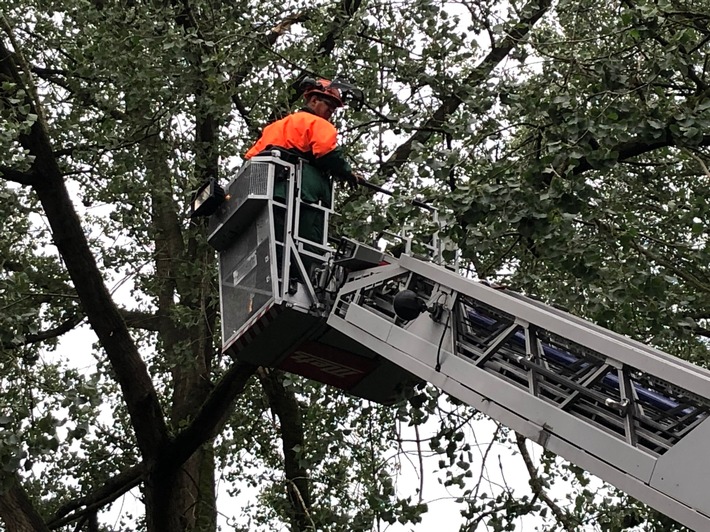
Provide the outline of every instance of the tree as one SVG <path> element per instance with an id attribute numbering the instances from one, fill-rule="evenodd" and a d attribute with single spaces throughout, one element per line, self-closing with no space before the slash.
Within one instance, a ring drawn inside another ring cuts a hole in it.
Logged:
<path id="1" fill-rule="evenodd" d="M 522 455 L 531 479 L 531 497 L 504 490 L 485 503 L 478 485 L 471 485 L 464 428 L 479 416 L 429 390 L 419 404 L 392 409 L 370 405 L 292 376 L 222 359 L 219 348 L 214 254 L 205 241 L 205 227 L 186 218 L 186 205 L 195 189 L 209 177 L 229 178 L 241 154 L 266 122 L 298 105 L 300 80 L 307 75 L 344 76 L 365 90 L 368 105 L 345 116 L 339 129 L 356 162 L 373 168 L 373 180 L 435 202 L 452 216 L 446 230 L 480 278 L 509 272 L 506 283 L 619 331 L 704 365 L 708 282 L 706 237 L 708 170 L 707 1 L 647 1 L 600 5 L 583 0 L 558 2 L 408 2 L 405 14 L 395 2 L 356 0 L 282 3 L 208 0 L 150 2 L 6 0 L 1 11 L 0 88 L 3 237 L 0 241 L 2 328 L 1 475 L 0 516 L 8 530 L 103 529 L 97 512 L 127 491 L 139 485 L 146 511 L 125 526 L 157 530 L 215 530 L 217 515 L 214 471 L 220 471 L 236 490 L 242 482 L 260 487 L 260 502 L 245 510 L 252 528 L 273 529 L 285 522 L 292 530 L 372 530 L 380 523 L 417 522 L 426 505 L 397 494 L 386 452 L 399 449 L 396 420 L 417 426 L 439 411 L 441 427 L 428 446 L 445 456 L 446 483 L 461 487 L 467 530 L 485 523 L 498 530 L 510 529 L 520 515 L 535 515 L 566 531 L 587 523 L 607 531 L 645 522 L 651 530 L 679 529 L 643 506 L 593 496 L 584 473 L 546 457 L 538 471 L 520 438 L 498 431 Z M 371 224 L 341 228 L 357 238 L 412 217 L 406 204 L 383 209 L 360 191 L 340 202 L 343 219 L 371 220 Z M 85 322 L 96 336 L 95 366 L 81 372 L 68 361 L 46 359 L 59 337 Z M 547 483 L 565 475 L 574 481 L 572 504 L 562 508 L 546 491 Z"/>

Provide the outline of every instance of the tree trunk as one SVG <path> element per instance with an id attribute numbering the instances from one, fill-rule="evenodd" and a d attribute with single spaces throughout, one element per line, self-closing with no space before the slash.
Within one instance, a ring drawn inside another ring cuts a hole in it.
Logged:
<path id="1" fill-rule="evenodd" d="M 27 494 L 20 484 L 19 479 L 15 474 L 9 480 L 11 484 L 7 490 L 0 495 L 0 518 L 5 524 L 7 532 L 50 532 L 41 517 L 34 508 Z"/>

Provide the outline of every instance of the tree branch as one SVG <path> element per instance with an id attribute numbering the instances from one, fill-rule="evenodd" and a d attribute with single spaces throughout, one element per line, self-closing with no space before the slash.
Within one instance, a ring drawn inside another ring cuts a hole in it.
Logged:
<path id="1" fill-rule="evenodd" d="M 15 52 L 15 57 L 10 58 L 11 52 L 5 48 L 5 44 L 0 41 L 0 59 L 10 71 L 10 77 L 19 82 L 18 85 L 23 87 L 26 92 L 26 98 L 37 117 L 36 121 L 41 125 L 41 129 L 47 132 L 48 128 L 44 112 L 39 97 L 36 86 L 29 74 L 31 69 L 14 34 L 14 32 L 3 12 L 0 12 L 0 25 L 6 34 Z M 22 68 L 27 74 L 27 81 L 23 80 L 18 73 Z M 21 68 L 17 68 L 19 63 Z"/>
<path id="2" fill-rule="evenodd" d="M 157 314 L 140 311 L 122 309 L 119 310 L 127 327 L 156 332 L 160 331 L 163 324 L 163 318 Z"/>
<path id="3" fill-rule="evenodd" d="M 363 0 L 342 0 L 342 4 L 334 17 L 329 29 L 326 33 L 316 45 L 314 55 L 321 57 L 328 57 L 332 52 L 337 41 L 337 38 L 349 23 L 353 16 L 361 6 Z M 299 75 L 294 79 L 290 85 L 288 104 L 289 109 L 301 98 L 303 91 L 300 85 L 306 76 L 318 75 L 304 68 Z M 279 109 L 274 109 L 267 120 L 268 124 L 277 118 L 279 113 Z"/>
<path id="4" fill-rule="evenodd" d="M 218 382 L 188 427 L 181 431 L 159 457 L 154 468 L 165 474 L 178 468 L 203 444 L 211 439 L 220 431 L 231 412 L 231 408 L 235 399 L 244 389 L 249 379 L 256 371 L 257 367 L 247 363 L 235 362 Z"/>
<path id="5" fill-rule="evenodd" d="M 254 66 L 254 61 L 245 61 L 240 66 L 231 76 L 227 84 L 231 93 L 232 102 L 244 120 L 251 133 L 256 136 L 260 133 L 258 129 L 249 118 L 249 112 L 244 105 L 236 90 L 246 79 Z M 310 17 L 310 13 L 306 11 L 302 11 L 288 15 L 282 21 L 272 28 L 268 34 L 258 41 L 264 48 L 270 50 L 280 37 L 289 31 L 294 24 L 307 21 Z"/>
<path id="6" fill-rule="evenodd" d="M 673 274 L 682 279 L 699 291 L 706 294 L 710 293 L 710 286 L 704 283 L 690 273 L 678 267 L 670 261 L 663 258 L 634 240 L 632 240 L 633 247 L 641 254 L 650 260 L 672 272 Z"/>
<path id="7" fill-rule="evenodd" d="M 688 77 L 696 86 L 698 92 L 702 92 L 707 90 L 707 86 L 703 80 L 698 75 L 695 71 L 693 64 L 693 58 L 689 56 L 692 54 L 686 50 L 684 46 L 678 46 L 677 50 L 688 58 L 688 62 L 686 64 Z M 664 48 L 669 49 L 673 46 L 668 41 L 658 33 L 654 33 L 652 38 Z M 632 0 L 623 0 L 624 4 L 632 9 L 639 9 Z M 700 26 L 693 24 L 698 31 L 703 32 L 707 32 L 707 25 L 701 22 Z"/>
<path id="8" fill-rule="evenodd" d="M 710 179 L 710 171 L 707 166 L 704 160 L 697 155 L 697 154 L 690 150 L 687 150 L 689 154 L 693 159 L 697 161 L 706 177 Z"/>
<path id="9" fill-rule="evenodd" d="M 655 141 L 650 142 L 638 139 L 625 142 L 609 148 L 609 151 L 618 153 L 617 162 L 622 162 L 655 150 L 666 147 L 671 147 L 680 145 L 670 128 L 672 122 L 665 129 L 662 137 Z M 586 157 L 580 159 L 578 164 L 574 168 L 572 172 L 574 176 L 596 168 Z M 696 146 L 710 146 L 710 135 L 705 135 Z"/>
<path id="10" fill-rule="evenodd" d="M 23 340 L 17 341 L 4 342 L 2 345 L 3 349 L 16 349 L 21 346 L 29 345 L 51 339 L 57 338 L 70 331 L 80 324 L 83 319 L 83 316 L 74 316 L 64 322 L 56 327 L 34 334 L 27 334 Z"/>
<path id="11" fill-rule="evenodd" d="M 710 293 L 710 285 L 705 284 L 699 279 L 687 271 L 678 267 L 673 262 L 666 259 L 655 253 L 648 248 L 642 245 L 635 239 L 631 239 L 631 245 L 637 252 L 648 260 L 667 269 L 679 278 L 682 279 L 699 291 L 703 293 Z M 595 222 L 596 227 L 612 237 L 615 237 L 615 230 L 608 224 L 596 219 Z"/>
<path id="12" fill-rule="evenodd" d="M 512 28 L 500 44 L 494 45 L 488 54 L 478 66 L 459 84 L 462 86 L 474 86 L 480 84 L 488 78 L 495 67 L 509 54 L 522 38 L 526 36 L 535 24 L 549 8 L 552 0 L 533 0 L 523 7 L 522 12 L 529 14 L 520 19 Z M 380 167 L 378 173 L 385 178 L 392 176 L 394 172 L 408 161 L 416 144 L 424 144 L 431 138 L 433 131 L 440 130 L 449 116 L 456 111 L 463 101 L 459 96 L 453 94 L 441 102 L 440 106 L 418 131 L 396 149 L 389 158 Z"/>
<path id="13" fill-rule="evenodd" d="M 122 472 L 102 483 L 100 487 L 90 494 L 66 503 L 57 510 L 53 518 L 48 521 L 47 526 L 54 530 L 94 512 L 113 501 L 139 484 L 142 479 L 146 469 L 144 463 L 140 463 Z"/>
<path id="14" fill-rule="evenodd" d="M 335 16 L 328 32 L 320 42 L 315 52 L 322 57 L 326 57 L 330 56 L 334 48 L 338 38 L 353 16 L 361 6 L 363 0 L 343 0 L 340 8 L 337 12 Z"/>
<path id="15" fill-rule="evenodd" d="M 271 410 L 279 418 L 288 497 L 293 513 L 293 518 L 299 530 L 306 530 L 309 526 L 310 517 L 309 512 L 311 504 L 308 473 L 307 468 L 300 466 L 300 457 L 305 445 L 305 439 L 300 407 L 295 394 L 284 387 L 281 372 L 276 370 L 260 369 L 257 373 L 260 382 L 269 402 Z"/>
<path id="16" fill-rule="evenodd" d="M 20 184 L 25 185 L 31 186 L 36 178 L 36 176 L 31 172 L 24 172 L 5 166 L 0 166 L 0 176 L 6 179 Z"/>
<path id="17" fill-rule="evenodd" d="M 92 91 L 81 87 L 72 86 L 68 81 L 59 76 L 67 76 L 68 72 L 55 69 L 48 69 L 36 67 L 31 67 L 31 71 L 36 75 L 41 78 L 60 87 L 72 95 L 76 102 L 99 110 L 118 121 L 124 121 L 128 119 L 128 115 L 119 109 L 108 107 L 94 97 Z"/>
<path id="18" fill-rule="evenodd" d="M 50 528 L 59 528 L 88 514 L 110 503 L 140 483 L 150 471 L 157 471 L 160 476 L 168 476 L 182 466 L 200 446 L 210 440 L 220 431 L 231 412 L 231 406 L 258 367 L 236 361 L 219 381 L 189 426 L 179 433 L 175 438 L 156 459 L 150 462 L 150 468 L 146 460 L 113 477 L 92 493 L 63 505 L 49 522 Z"/>
<path id="19" fill-rule="evenodd" d="M 561 526 L 569 532 L 574 532 L 578 531 L 581 524 L 571 515 L 563 510 L 550 498 L 542 487 L 543 482 L 538 475 L 529 453 L 525 444 L 526 438 L 516 432 L 516 440 L 517 446 L 521 454 L 527 470 L 530 476 L 529 484 L 534 494 L 548 506 Z"/>

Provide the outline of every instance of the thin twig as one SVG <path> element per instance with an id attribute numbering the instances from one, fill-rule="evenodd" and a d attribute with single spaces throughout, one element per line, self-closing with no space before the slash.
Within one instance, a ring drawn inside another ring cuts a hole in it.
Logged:
<path id="1" fill-rule="evenodd" d="M 516 432 L 516 442 L 530 477 L 529 484 L 534 494 L 540 498 L 550 509 L 561 526 L 569 532 L 575 532 L 579 530 L 579 524 L 576 518 L 560 508 L 548 495 L 542 487 L 544 483 L 539 476 L 536 468 L 533 463 L 530 455 L 526 446 L 526 438 Z"/>
<path id="2" fill-rule="evenodd" d="M 304 513 L 310 522 L 311 526 L 314 531 L 317 530 L 314 522 L 307 507 L 299 489 L 293 481 L 293 480 L 287 478 L 286 482 L 290 484 L 293 491 L 296 495 L 299 502 Z"/>

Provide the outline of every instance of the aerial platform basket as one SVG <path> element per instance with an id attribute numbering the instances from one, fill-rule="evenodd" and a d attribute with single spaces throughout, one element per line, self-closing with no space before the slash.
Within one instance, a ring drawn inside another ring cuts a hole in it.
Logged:
<path id="1" fill-rule="evenodd" d="M 248 161 L 227 187 L 228 198 L 210 219 L 208 242 L 219 251 L 219 272 L 223 351 L 236 359 L 264 366 L 283 369 L 343 389 L 354 395 L 382 403 L 391 403 L 406 395 L 418 379 L 381 356 L 326 325 L 328 309 L 324 301 L 329 298 L 327 284 L 336 280 L 327 278 L 326 268 L 337 260 L 341 271 L 361 271 L 384 262 L 384 254 L 376 249 L 350 242 L 342 246 L 340 254 L 326 243 L 309 241 L 299 236 L 299 213 L 301 208 L 319 209 L 323 212 L 324 234 L 327 234 L 329 207 L 304 203 L 300 200 L 301 163 L 285 161 L 276 153 L 272 156 L 259 156 Z M 287 190 L 286 198 L 273 197 L 276 183 Z"/>

